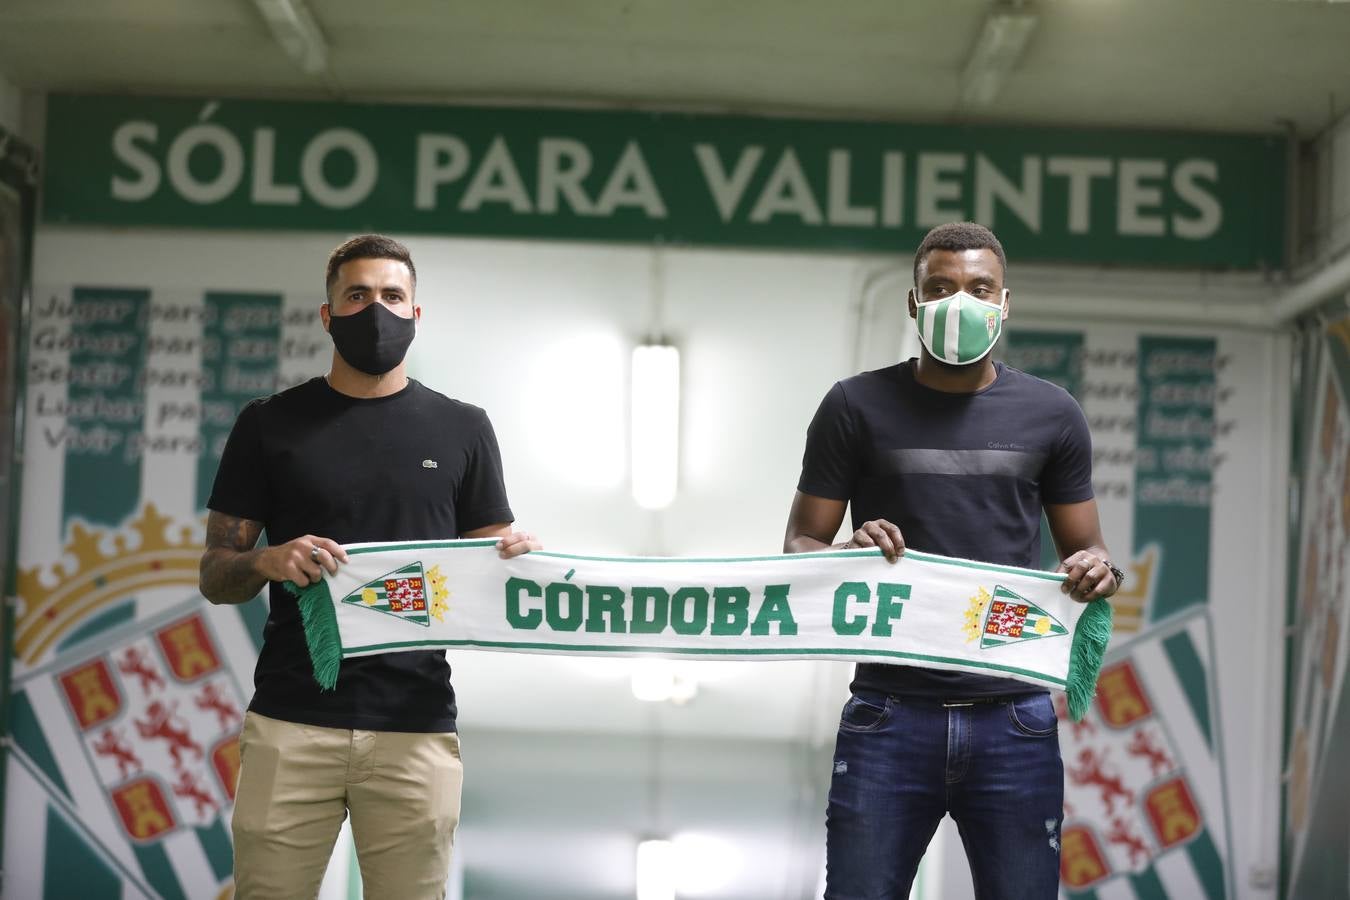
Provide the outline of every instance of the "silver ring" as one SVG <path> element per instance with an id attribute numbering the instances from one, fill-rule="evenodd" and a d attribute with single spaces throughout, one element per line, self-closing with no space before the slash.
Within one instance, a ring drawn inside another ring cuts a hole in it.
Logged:
<path id="1" fill-rule="evenodd" d="M 318 562 L 320 550 L 319 546 L 312 546 L 310 553 L 310 559 L 314 562 Z"/>

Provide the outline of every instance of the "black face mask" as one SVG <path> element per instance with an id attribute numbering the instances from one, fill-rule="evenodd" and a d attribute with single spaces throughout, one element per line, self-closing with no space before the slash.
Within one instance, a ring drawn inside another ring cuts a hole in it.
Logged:
<path id="1" fill-rule="evenodd" d="M 399 365 L 403 361 L 416 329 L 414 317 L 404 318 L 390 311 L 378 302 L 371 302 L 359 312 L 344 316 L 329 315 L 329 331 L 339 355 L 354 368 L 369 375 L 383 375 Z"/>

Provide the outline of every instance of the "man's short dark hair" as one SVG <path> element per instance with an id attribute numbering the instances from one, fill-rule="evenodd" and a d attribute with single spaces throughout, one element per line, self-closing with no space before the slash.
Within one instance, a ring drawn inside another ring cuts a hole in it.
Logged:
<path id="1" fill-rule="evenodd" d="M 1005 252 L 995 235 L 985 226 L 970 222 L 956 222 L 940 225 L 930 230 L 924 238 L 916 253 L 914 263 L 914 281 L 917 288 L 919 279 L 919 268 L 931 251 L 940 250 L 957 252 L 969 250 L 987 249 L 993 251 L 999 261 L 1006 277 L 1007 263 Z"/>
<path id="2" fill-rule="evenodd" d="M 327 262 L 325 289 L 326 294 L 337 280 L 338 270 L 344 263 L 358 259 L 388 259 L 401 262 L 407 266 L 414 288 L 416 284 L 416 270 L 407 247 L 397 241 L 382 235 L 374 234 L 364 234 L 352 238 L 333 250 Z"/>

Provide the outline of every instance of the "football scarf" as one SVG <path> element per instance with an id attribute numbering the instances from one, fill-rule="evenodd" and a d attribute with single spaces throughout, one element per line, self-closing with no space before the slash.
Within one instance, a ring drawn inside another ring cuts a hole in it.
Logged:
<path id="1" fill-rule="evenodd" d="M 726 660 L 824 659 L 901 664 L 1006 677 L 1067 692 L 1071 716 L 1077 719 L 1088 709 L 1111 628 L 1111 610 L 1106 600 L 1078 603 L 1061 590 L 1064 575 L 956 559 L 909 550 L 893 565 L 874 548 L 763 557 L 717 558 L 602 557 L 538 551 L 502 561 L 491 539 L 355 544 L 345 547 L 349 561 L 319 582 L 303 588 L 286 584 L 298 598 L 316 681 L 329 690 L 338 682 L 341 659 L 384 652 L 470 648 L 519 652 L 627 656 L 654 655 Z"/>

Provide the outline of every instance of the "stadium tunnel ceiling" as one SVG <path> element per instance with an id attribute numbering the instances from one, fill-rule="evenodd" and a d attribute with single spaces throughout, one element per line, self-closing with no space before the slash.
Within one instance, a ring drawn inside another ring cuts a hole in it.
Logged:
<path id="1" fill-rule="evenodd" d="M 1274 133 L 1292 123 L 1302 137 L 1312 137 L 1350 106 L 1350 2 L 1323 0 L 1042 0 L 996 7 L 1024 17 L 1020 35 L 991 50 L 990 0 L 859 0 L 786 4 L 776 0 L 660 2 L 656 0 L 502 0 L 490 3 L 427 0 L 127 0 L 109 4 L 6 0 L 0 7 L 0 75 L 22 90 L 375 100 L 383 98 L 604 105 L 954 123 L 1020 123 Z M 282 50 L 264 15 L 290 2 L 307 8 L 322 42 L 322 63 L 309 72 Z M 1004 59 L 991 98 L 970 99 L 968 62 L 977 49 Z"/>

